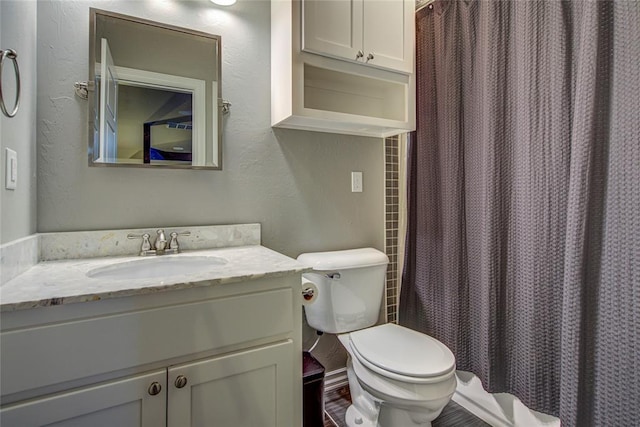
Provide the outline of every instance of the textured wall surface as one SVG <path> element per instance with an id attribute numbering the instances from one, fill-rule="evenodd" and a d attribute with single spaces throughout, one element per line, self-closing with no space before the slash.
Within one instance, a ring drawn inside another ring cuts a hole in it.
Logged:
<path id="1" fill-rule="evenodd" d="M 0 113 L 0 235 L 0 243 L 6 243 L 30 235 L 36 231 L 36 85 L 36 25 L 37 19 L 36 2 L 24 1 L 2 0 L 0 4 L 0 49 L 13 48 L 18 54 L 18 61 L 21 77 L 21 98 L 19 111 L 14 118 L 9 119 Z M 5 148 L 10 148 L 18 153 L 18 185 L 16 190 L 5 190 Z M 11 60 L 3 64 L 3 93 L 8 110 L 13 108 L 15 96 L 15 78 Z"/>
<path id="2" fill-rule="evenodd" d="M 89 1 L 38 1 L 38 142 L 38 228 L 40 232 L 171 226 L 186 226 L 200 224 L 262 223 L 263 245 L 293 257 L 305 252 L 370 246 L 384 250 L 384 146 L 380 139 L 275 129 L 270 128 L 270 5 L 268 1 L 239 2 L 227 10 L 213 6 L 207 1 Z M 231 114 L 224 120 L 223 171 L 148 170 L 87 166 L 87 104 L 73 95 L 73 82 L 88 79 L 88 56 L 89 6 L 222 35 L 222 61 L 223 97 L 232 101 Z M 339 368 L 345 359 L 338 343 L 327 336 L 315 353 L 328 370 Z M 364 193 L 350 193 L 350 171 L 363 171 Z M 315 336 L 307 327 L 304 343 L 310 345 Z"/>

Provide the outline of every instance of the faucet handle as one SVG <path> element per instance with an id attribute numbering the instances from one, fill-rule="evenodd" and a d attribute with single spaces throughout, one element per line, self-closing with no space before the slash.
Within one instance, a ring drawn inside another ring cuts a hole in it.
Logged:
<path id="1" fill-rule="evenodd" d="M 169 249 L 175 250 L 177 253 L 179 250 L 179 244 L 177 238 L 179 236 L 189 236 L 191 235 L 190 231 L 185 231 L 187 232 L 180 232 L 182 233 L 174 232 L 170 233 L 171 240 L 170 241 L 169 245 Z"/>
<path id="2" fill-rule="evenodd" d="M 140 254 L 142 255 L 146 255 L 151 250 L 150 235 L 147 233 L 145 233 L 141 235 L 133 234 L 128 234 L 127 237 L 129 239 L 137 239 L 142 238 L 142 242 Z"/>

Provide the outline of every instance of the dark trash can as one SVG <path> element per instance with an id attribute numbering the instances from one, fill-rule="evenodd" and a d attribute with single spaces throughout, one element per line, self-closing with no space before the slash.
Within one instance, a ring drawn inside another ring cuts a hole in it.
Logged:
<path id="1" fill-rule="evenodd" d="M 307 351 L 303 351 L 303 427 L 323 427 L 324 423 L 324 381 L 325 369 L 323 365 L 319 362 Z"/>

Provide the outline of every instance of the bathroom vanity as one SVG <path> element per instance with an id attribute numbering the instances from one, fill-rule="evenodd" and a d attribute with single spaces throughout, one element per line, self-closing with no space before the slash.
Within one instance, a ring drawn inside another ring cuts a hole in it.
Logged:
<path id="1" fill-rule="evenodd" d="M 195 273 L 156 278 L 90 277 L 92 271 L 109 271 L 120 265 L 139 262 L 142 257 L 112 257 L 56 260 L 40 263 L 1 287 L 1 396 L 0 423 L 4 426 L 30 426 L 54 424 L 64 426 L 235 426 L 299 426 L 302 421 L 301 313 L 300 276 L 306 269 L 294 260 L 255 244 L 201 250 L 166 256 L 167 260 L 183 257 L 213 258 L 224 261 Z"/>

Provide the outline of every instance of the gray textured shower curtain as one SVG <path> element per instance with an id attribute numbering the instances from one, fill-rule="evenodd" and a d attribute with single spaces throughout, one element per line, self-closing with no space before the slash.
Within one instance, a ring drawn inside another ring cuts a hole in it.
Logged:
<path id="1" fill-rule="evenodd" d="M 418 128 L 410 143 L 407 254 L 399 308 L 400 323 L 436 336 L 454 351 L 459 369 L 475 372 L 490 392 L 511 392 L 531 408 L 559 416 L 567 426 L 640 426 L 640 1 L 441 1 L 417 13 Z"/>

